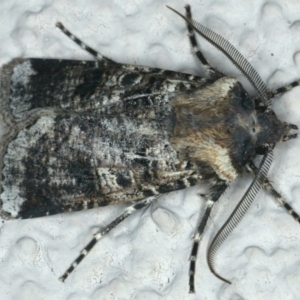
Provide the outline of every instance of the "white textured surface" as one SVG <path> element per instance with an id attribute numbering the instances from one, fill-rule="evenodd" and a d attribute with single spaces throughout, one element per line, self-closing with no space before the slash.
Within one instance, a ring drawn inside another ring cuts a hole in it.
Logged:
<path id="1" fill-rule="evenodd" d="M 198 256 L 195 295 L 188 295 L 188 259 L 191 247 L 191 238 L 199 214 L 203 208 L 203 203 L 197 196 L 198 187 L 168 195 L 145 210 L 138 212 L 100 241 L 94 249 L 64 284 L 57 280 L 88 241 L 97 228 L 110 222 L 123 211 L 124 206 L 114 206 L 91 211 L 60 215 L 30 220 L 6 222 L 2 224 L 0 235 L 0 300 L 51 299 L 75 300 L 116 299 L 231 299 L 300 299 L 300 226 L 266 194 L 261 192 L 247 215 L 221 248 L 217 257 L 217 269 L 224 276 L 232 281 L 232 286 L 221 282 L 210 273 L 206 261 L 206 249 L 213 236 L 229 215 L 249 183 L 249 179 L 241 179 L 233 184 L 215 207 L 201 244 Z M 88 44 L 116 61 L 201 74 L 201 68 L 191 53 L 184 22 L 164 6 L 168 4 L 182 12 L 185 3 L 178 0 L 111 1 L 93 0 L 62 1 L 38 0 L 25 1 L 1 0 L 0 5 L 0 65 L 16 57 L 34 57 L 80 59 L 92 58 L 61 33 L 54 25 L 58 20 Z M 222 35 L 234 44 L 255 67 L 270 88 L 300 78 L 300 2 L 295 0 L 261 1 L 229 1 L 190 1 L 194 18 Z M 269 175 L 277 190 L 285 196 L 296 211 L 300 212 L 299 194 L 300 190 L 300 139 L 276 146 L 274 162 Z M 274 108 L 279 118 L 300 125 L 300 87 L 275 100 Z M 228 74 L 241 77 L 223 55 L 198 38 L 207 57 L 212 64 Z"/>

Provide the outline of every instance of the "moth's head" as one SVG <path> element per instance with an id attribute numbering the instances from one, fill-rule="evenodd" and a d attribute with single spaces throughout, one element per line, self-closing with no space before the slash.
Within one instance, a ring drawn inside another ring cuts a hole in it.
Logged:
<path id="1" fill-rule="evenodd" d="M 268 149 L 273 145 L 279 142 L 286 141 L 293 138 L 297 138 L 297 134 L 292 134 L 290 130 L 296 130 L 298 129 L 296 125 L 283 122 L 279 120 L 273 110 L 268 107 L 260 107 L 256 109 L 257 124 L 258 123 L 260 129 L 256 136 L 255 150 L 257 154 L 261 155 L 265 154 Z"/>

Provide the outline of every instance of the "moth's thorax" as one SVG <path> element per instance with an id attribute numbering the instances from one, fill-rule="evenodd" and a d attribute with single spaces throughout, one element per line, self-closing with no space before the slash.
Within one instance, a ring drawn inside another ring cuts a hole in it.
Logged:
<path id="1" fill-rule="evenodd" d="M 224 77 L 205 87 L 201 88 L 190 94 L 180 94 L 175 97 L 172 102 L 175 108 L 176 118 L 177 122 L 171 139 L 173 147 L 178 151 L 181 158 L 196 161 L 204 162 L 211 166 L 220 178 L 229 182 L 235 179 L 247 162 L 255 156 L 255 150 L 259 142 L 261 142 L 261 135 L 265 130 L 265 124 L 261 123 L 261 119 L 257 113 L 253 102 L 242 86 L 236 78 Z M 280 127 L 282 123 L 275 117 L 274 121 Z M 275 133 L 275 137 L 269 138 L 279 141 Z"/>

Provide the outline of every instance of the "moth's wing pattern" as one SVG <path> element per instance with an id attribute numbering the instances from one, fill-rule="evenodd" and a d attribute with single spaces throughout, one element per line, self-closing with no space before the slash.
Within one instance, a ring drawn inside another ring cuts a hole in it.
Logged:
<path id="1" fill-rule="evenodd" d="M 12 108 L 13 118 L 20 119 L 26 119 L 34 110 L 43 108 L 68 110 L 78 113 L 82 112 L 108 115 L 109 114 L 123 113 L 127 110 L 138 110 L 143 106 L 151 106 L 151 99 L 163 98 L 160 103 L 164 100 L 168 103 L 170 93 L 191 90 L 206 86 L 211 80 L 187 74 L 147 67 L 118 64 L 104 64 L 100 61 L 86 61 L 45 59 L 16 59 L 2 68 L 1 76 L 1 108 L 7 112 Z"/>
<path id="2" fill-rule="evenodd" d="M 144 67 L 118 64 L 102 64 L 98 61 L 48 60 L 36 59 L 18 59 L 3 67 L 0 80 L 1 88 L 0 109 L 7 131 L 0 155 L 0 166 L 2 171 L 1 188 L 2 214 L 7 213 L 13 217 L 27 218 L 78 210 L 111 204 L 142 199 L 148 196 L 185 188 L 196 183 L 201 177 L 196 171 L 196 166 L 179 160 L 176 152 L 169 143 L 169 138 L 176 122 L 170 100 L 174 93 L 186 92 L 207 85 L 209 80 L 185 74 Z"/>

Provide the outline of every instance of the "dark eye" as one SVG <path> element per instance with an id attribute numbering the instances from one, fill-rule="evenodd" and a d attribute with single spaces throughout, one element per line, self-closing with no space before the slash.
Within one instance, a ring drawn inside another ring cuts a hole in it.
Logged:
<path id="1" fill-rule="evenodd" d="M 267 154 L 266 153 L 268 149 L 269 148 L 263 145 L 262 145 L 260 146 L 259 146 L 255 148 L 256 154 L 261 155 Z"/>

